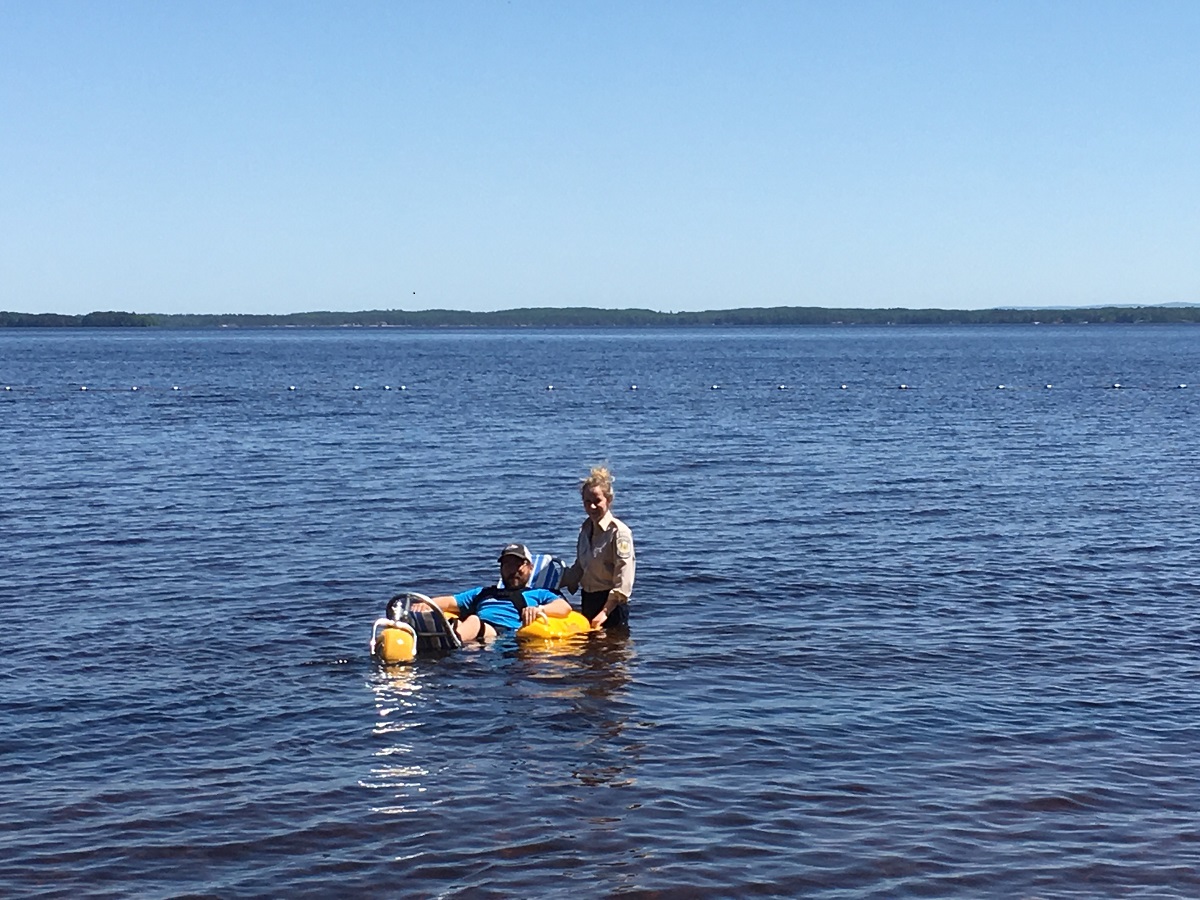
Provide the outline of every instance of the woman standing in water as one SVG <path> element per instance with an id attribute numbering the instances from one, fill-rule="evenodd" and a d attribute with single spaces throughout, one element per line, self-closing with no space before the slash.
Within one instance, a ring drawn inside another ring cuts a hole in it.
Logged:
<path id="1" fill-rule="evenodd" d="M 589 619 L 593 628 L 605 627 L 628 628 L 628 602 L 633 588 L 635 569 L 635 554 L 631 529 L 612 515 L 610 509 L 613 499 L 613 475 L 605 466 L 592 468 L 581 484 L 581 495 L 587 518 L 581 527 L 577 545 L 577 559 L 564 573 L 560 586 L 562 590 L 572 592 L 581 588 L 581 607 L 583 615 Z"/>

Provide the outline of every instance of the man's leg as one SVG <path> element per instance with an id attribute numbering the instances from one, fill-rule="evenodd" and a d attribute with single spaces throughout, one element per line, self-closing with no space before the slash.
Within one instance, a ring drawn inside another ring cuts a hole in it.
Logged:
<path id="1" fill-rule="evenodd" d="M 493 626 L 483 621 L 476 615 L 470 615 L 463 619 L 458 620 L 455 630 L 462 642 L 466 643 L 476 640 L 487 640 L 495 637 L 497 633 Z"/>
<path id="2" fill-rule="evenodd" d="M 458 620 L 454 627 L 461 641 L 465 643 L 475 640 L 479 635 L 482 623 L 478 616 L 474 615 L 470 615 Z"/>

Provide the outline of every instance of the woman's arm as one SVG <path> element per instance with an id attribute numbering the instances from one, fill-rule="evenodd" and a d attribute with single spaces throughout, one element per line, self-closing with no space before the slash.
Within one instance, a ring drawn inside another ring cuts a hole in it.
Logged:
<path id="1" fill-rule="evenodd" d="M 583 572 L 583 565 L 581 561 L 584 555 L 584 539 L 582 528 L 577 541 L 577 552 L 575 562 L 564 571 L 560 581 L 559 589 L 573 594 L 578 589 Z"/>
<path id="2" fill-rule="evenodd" d="M 627 602 L 632 595 L 635 575 L 636 561 L 632 532 L 623 525 L 618 531 L 613 543 L 613 565 L 612 584 L 610 588 L 610 603 Z"/>

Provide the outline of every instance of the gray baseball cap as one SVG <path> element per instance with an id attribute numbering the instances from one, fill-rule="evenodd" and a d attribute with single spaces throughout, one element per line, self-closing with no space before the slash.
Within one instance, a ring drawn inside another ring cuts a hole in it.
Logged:
<path id="1" fill-rule="evenodd" d="M 503 560 L 507 556 L 517 557 L 526 561 L 532 563 L 532 558 L 528 549 L 524 544 L 516 543 L 509 543 L 500 551 L 499 560 Z"/>

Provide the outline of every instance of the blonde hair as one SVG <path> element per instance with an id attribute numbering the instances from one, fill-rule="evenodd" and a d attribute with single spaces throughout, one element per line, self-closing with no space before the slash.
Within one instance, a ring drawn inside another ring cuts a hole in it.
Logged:
<path id="1" fill-rule="evenodd" d="M 610 504 L 613 500 L 614 494 L 612 485 L 615 479 L 612 473 L 606 465 L 592 467 L 587 477 L 581 480 L 580 490 L 581 494 L 594 487 L 599 487 Z"/>

